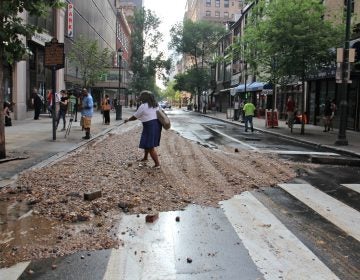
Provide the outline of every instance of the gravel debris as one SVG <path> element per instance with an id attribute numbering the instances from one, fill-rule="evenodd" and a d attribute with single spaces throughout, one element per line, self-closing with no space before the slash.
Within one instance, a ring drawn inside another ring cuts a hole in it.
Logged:
<path id="1" fill-rule="evenodd" d="M 91 142 L 80 150 L 72 152 L 65 158 L 53 164 L 37 169 L 31 169 L 21 173 L 14 185 L 0 189 L 0 202 L 26 204 L 32 211 L 32 216 L 46 221 L 47 230 L 40 230 L 40 226 L 33 226 L 38 233 L 34 238 L 24 238 L 19 245 L 16 240 L 6 242 L 4 248 L 0 250 L 0 267 L 9 266 L 18 262 L 33 259 L 63 256 L 77 252 L 122 247 L 121 234 L 125 229 L 116 228 L 122 215 L 133 214 L 148 214 L 153 215 L 159 212 L 184 209 L 189 203 L 213 207 L 219 207 L 218 203 L 244 191 L 267 186 L 271 186 L 288 181 L 295 177 L 299 165 L 279 158 L 275 155 L 267 155 L 240 149 L 221 147 L 217 149 L 209 149 L 186 139 L 171 130 L 162 132 L 161 146 L 157 149 L 162 168 L 156 170 L 151 168 L 153 164 L 151 159 L 140 166 L 138 160 L 143 157 L 143 150 L 137 148 L 141 132 L 141 124 L 135 121 L 132 125 L 122 126 L 97 141 Z M 101 191 L 102 196 L 90 201 L 84 200 L 84 194 Z M 6 232 L 1 232 L 1 240 L 5 240 Z M 31 225 L 25 230 L 30 231 Z"/>

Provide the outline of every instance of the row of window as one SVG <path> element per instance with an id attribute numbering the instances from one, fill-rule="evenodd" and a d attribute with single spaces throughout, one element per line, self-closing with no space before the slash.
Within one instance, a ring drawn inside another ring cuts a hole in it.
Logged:
<path id="1" fill-rule="evenodd" d="M 211 16 L 211 11 L 206 11 L 205 15 L 207 16 L 205 17 L 211 17 L 212 15 Z M 223 17 L 225 18 L 229 18 L 229 14 L 228 12 L 224 12 L 224 13 Z M 220 17 L 220 11 L 215 11 L 215 17 Z M 232 18 L 235 16 L 232 14 L 231 17 Z"/>
<path id="2" fill-rule="evenodd" d="M 230 6 L 230 0 L 223 0 L 223 3 L 225 8 L 229 8 Z M 215 7 L 220 7 L 221 1 L 222 0 L 214 0 L 215 4 Z M 212 4 L 212 0 L 206 0 L 206 7 L 211 7 Z M 238 7 L 241 9 L 243 0 L 238 0 Z M 235 5 L 235 1 L 231 1 L 231 6 L 234 6 Z"/>

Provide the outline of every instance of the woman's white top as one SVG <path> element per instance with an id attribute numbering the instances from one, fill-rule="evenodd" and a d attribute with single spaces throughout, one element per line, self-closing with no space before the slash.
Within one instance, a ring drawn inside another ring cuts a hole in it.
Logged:
<path id="1" fill-rule="evenodd" d="M 138 109 L 134 114 L 134 116 L 142 122 L 146 122 L 155 119 L 157 119 L 157 116 L 156 111 L 158 110 L 158 106 L 157 108 L 150 108 L 148 105 L 148 103 L 144 103 L 140 105 Z"/>

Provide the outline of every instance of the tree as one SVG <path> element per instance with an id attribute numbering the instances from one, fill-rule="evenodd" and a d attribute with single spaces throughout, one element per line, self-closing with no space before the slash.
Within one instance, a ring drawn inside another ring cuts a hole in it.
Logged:
<path id="1" fill-rule="evenodd" d="M 225 29 L 220 25 L 207 21 L 192 22 L 191 20 L 187 20 L 182 23 L 179 23 L 173 26 L 170 31 L 171 35 L 171 39 L 169 47 L 173 49 L 178 53 L 189 58 L 192 65 L 190 69 L 187 69 L 187 75 L 178 75 L 178 86 L 180 90 L 187 90 L 184 88 L 189 87 L 191 94 L 198 94 L 198 101 L 200 105 L 200 96 L 201 92 L 209 87 L 210 79 L 210 71 L 209 66 L 213 59 L 213 55 L 215 51 L 217 42 L 224 33 L 225 35 Z M 187 80 L 186 83 L 183 79 Z"/>
<path id="2" fill-rule="evenodd" d="M 260 0 L 254 8 L 253 15 L 248 24 L 245 30 L 244 40 L 240 41 L 238 48 L 244 51 L 245 60 L 248 62 L 254 73 L 265 74 L 274 84 L 280 81 L 284 83 L 295 78 L 302 80 L 303 95 L 305 94 L 304 89 L 304 84 L 306 80 L 311 74 L 315 74 L 322 68 L 332 65 L 335 61 L 334 47 L 338 46 L 342 39 L 340 26 L 322 18 L 325 12 L 324 7 L 321 1 L 313 0 L 280 0 L 272 1 Z M 303 101 L 302 108 L 302 113 L 305 113 L 305 105 Z M 301 133 L 304 134 L 304 121 L 302 124 Z"/>
<path id="3" fill-rule="evenodd" d="M 74 43 L 68 55 L 69 60 L 74 66 L 78 67 L 83 81 L 83 87 L 93 86 L 95 83 L 101 79 L 101 76 L 107 73 L 107 69 L 111 64 L 111 55 L 109 49 L 106 48 L 100 51 L 98 44 L 96 40 L 89 40 L 82 36 L 80 36 Z"/>
<path id="4" fill-rule="evenodd" d="M 171 60 L 164 60 L 164 56 L 163 52 L 157 53 L 159 43 L 162 39 L 162 35 L 158 29 L 160 24 L 160 20 L 154 13 L 143 8 L 135 11 L 134 16 L 129 21 L 133 28 L 132 35 L 131 69 L 133 73 L 132 81 L 130 87 L 133 92 L 138 93 L 145 89 L 152 91 L 156 91 L 156 75 L 163 77 L 162 70 L 165 70 L 167 74 L 170 70 Z"/>
<path id="5" fill-rule="evenodd" d="M 1 58 L 0 67 L 0 104 L 3 105 L 4 99 L 4 86 L 3 82 L 4 72 L 4 62 L 12 65 L 16 62 L 24 58 L 28 51 L 23 39 L 30 37 L 36 32 L 40 32 L 43 31 L 39 28 L 30 24 L 25 24 L 20 16 L 21 13 L 27 11 L 30 16 L 45 17 L 49 8 L 59 8 L 63 6 L 60 0 L 55 0 L 51 1 L 45 0 L 34 0 L 30 1 L 22 0 L 0 0 L 0 60 Z M 0 158 L 6 158 L 5 140 L 4 117 L 2 108 L 0 111 Z"/>

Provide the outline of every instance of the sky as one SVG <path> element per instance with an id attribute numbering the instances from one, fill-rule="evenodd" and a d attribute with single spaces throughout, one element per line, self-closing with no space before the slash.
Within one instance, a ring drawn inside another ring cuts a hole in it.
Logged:
<path id="1" fill-rule="evenodd" d="M 145 9 L 152 10 L 161 21 L 161 25 L 160 26 L 159 31 L 163 33 L 164 38 L 163 42 L 159 46 L 159 50 L 163 50 L 165 54 L 169 55 L 168 48 L 168 44 L 170 40 L 170 36 L 169 31 L 172 26 L 177 23 L 182 21 L 184 16 L 185 10 L 186 0 L 144 0 L 144 5 Z"/>

